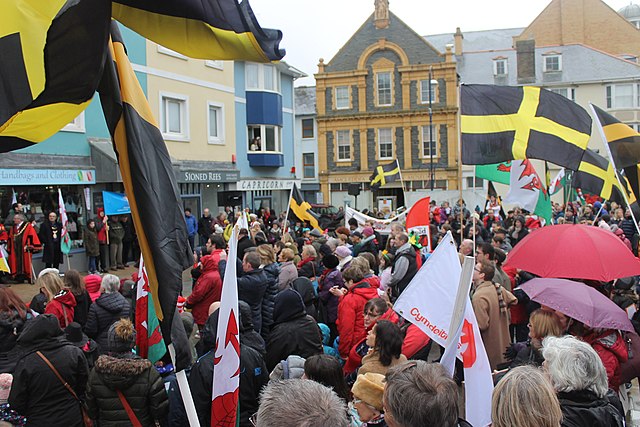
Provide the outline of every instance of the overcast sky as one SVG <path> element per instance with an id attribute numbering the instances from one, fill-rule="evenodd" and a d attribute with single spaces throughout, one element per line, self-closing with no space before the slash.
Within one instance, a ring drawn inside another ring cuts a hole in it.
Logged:
<path id="1" fill-rule="evenodd" d="M 284 60 L 292 66 L 306 73 L 309 77 L 296 81 L 296 86 L 305 85 L 314 85 L 313 74 L 317 72 L 318 58 L 324 58 L 327 63 L 363 23 L 374 10 L 374 0 L 249 0 L 262 27 L 281 29 L 284 35 L 281 45 L 287 52 Z M 481 30 L 525 27 L 549 4 L 548 0 L 406 0 L 390 0 L 390 10 L 420 35 L 451 33 L 459 26 L 463 32 Z M 630 0 L 605 0 L 615 11 L 630 3 Z"/>

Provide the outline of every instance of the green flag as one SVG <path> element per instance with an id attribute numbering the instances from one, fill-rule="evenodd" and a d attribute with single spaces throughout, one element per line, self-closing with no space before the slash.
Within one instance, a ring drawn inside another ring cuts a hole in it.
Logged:
<path id="1" fill-rule="evenodd" d="M 510 184 L 510 177 L 511 161 L 499 163 L 486 165 L 476 165 L 476 177 L 485 179 L 489 181 L 496 182 L 508 185 Z"/>

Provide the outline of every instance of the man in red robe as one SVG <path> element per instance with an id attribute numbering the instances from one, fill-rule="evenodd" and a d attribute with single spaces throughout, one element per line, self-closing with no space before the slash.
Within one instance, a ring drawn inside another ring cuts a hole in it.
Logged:
<path id="1" fill-rule="evenodd" d="M 13 279 L 21 284 L 25 279 L 29 282 L 33 279 L 32 274 L 32 255 L 41 249 L 41 244 L 37 234 L 31 223 L 27 222 L 23 214 L 20 213 L 13 216 L 13 221 L 14 225 L 10 228 L 7 249 L 9 257 L 9 265 Z"/>

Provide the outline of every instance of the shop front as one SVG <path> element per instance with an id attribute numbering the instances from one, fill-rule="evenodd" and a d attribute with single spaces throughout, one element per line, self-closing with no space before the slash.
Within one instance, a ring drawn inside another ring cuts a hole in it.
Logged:
<path id="1" fill-rule="evenodd" d="M 263 179 L 258 178 L 254 179 L 245 179 L 238 181 L 235 185 L 231 185 L 232 190 L 241 192 L 243 196 L 243 202 L 242 206 L 250 208 L 253 212 L 257 212 L 261 209 L 274 210 L 277 215 L 287 210 L 291 191 L 294 182 L 299 188 L 301 184 L 300 180 L 290 179 Z"/>
<path id="2" fill-rule="evenodd" d="M 239 180 L 239 171 L 231 169 L 227 170 L 219 169 L 220 166 L 213 162 L 206 162 L 211 164 L 203 164 L 196 168 L 191 165 L 192 168 L 188 169 L 174 164 L 174 169 L 183 204 L 183 208 L 190 208 L 194 216 L 200 217 L 204 208 L 208 208 L 214 216 L 223 210 L 226 204 L 223 195 L 229 191 L 229 186 Z"/>

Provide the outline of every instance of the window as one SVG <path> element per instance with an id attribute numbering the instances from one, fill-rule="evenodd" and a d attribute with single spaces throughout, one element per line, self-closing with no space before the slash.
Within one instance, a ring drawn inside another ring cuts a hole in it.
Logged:
<path id="1" fill-rule="evenodd" d="M 476 188 L 484 188 L 484 179 L 482 178 L 466 177 L 466 185 L 467 189 Z"/>
<path id="2" fill-rule="evenodd" d="M 62 131 L 71 132 L 85 133 L 84 112 L 84 111 L 83 111 L 72 121 L 60 130 Z"/>
<path id="3" fill-rule="evenodd" d="M 349 90 L 349 86 L 339 86 L 335 88 L 336 109 L 347 109 L 350 107 Z"/>
<path id="4" fill-rule="evenodd" d="M 548 55 L 543 57 L 544 59 L 544 72 L 557 72 L 562 71 L 562 66 L 561 55 Z"/>
<path id="5" fill-rule="evenodd" d="M 607 108 L 619 109 L 626 108 L 634 108 L 640 106 L 640 85 L 628 83 L 629 84 L 624 84 L 610 85 L 606 87 L 606 96 Z"/>
<path id="6" fill-rule="evenodd" d="M 432 127 L 428 126 L 423 126 L 421 134 L 422 134 L 422 142 L 423 158 L 430 158 L 432 152 L 434 157 L 438 157 L 438 152 L 437 148 L 438 144 L 438 136 L 437 127 L 439 126 L 434 124 Z M 432 136 L 430 130 L 430 129 L 434 130 Z"/>
<path id="7" fill-rule="evenodd" d="M 209 102 L 208 105 L 208 142 L 211 144 L 224 144 L 224 125 L 223 106 L 220 104 Z"/>
<path id="8" fill-rule="evenodd" d="M 506 59 L 495 59 L 493 62 L 493 71 L 495 76 L 504 76 L 508 74 L 508 70 L 507 61 Z"/>
<path id="9" fill-rule="evenodd" d="M 438 84 L 437 80 L 431 80 L 431 94 L 429 91 L 429 80 L 425 79 L 420 81 L 420 103 L 425 104 L 429 104 L 430 100 L 434 103 L 438 102 L 437 96 L 437 92 Z"/>
<path id="10" fill-rule="evenodd" d="M 393 159 L 393 147 L 392 132 L 392 128 L 383 128 L 378 130 L 378 139 L 379 155 L 379 159 Z"/>
<path id="11" fill-rule="evenodd" d="M 224 64 L 222 60 L 205 60 L 205 65 L 208 67 L 214 68 L 219 70 L 223 70 L 224 66 L 223 64 Z"/>
<path id="12" fill-rule="evenodd" d="M 177 58 L 184 60 L 188 60 L 188 57 L 180 53 L 160 45 L 157 45 L 157 51 L 162 54 L 163 54 Z"/>
<path id="13" fill-rule="evenodd" d="M 248 127 L 248 146 L 249 152 L 282 152 L 281 143 L 281 128 L 277 126 L 263 125 L 253 125 Z"/>
<path id="14" fill-rule="evenodd" d="M 570 100 L 575 101 L 575 88 L 549 88 L 548 90 L 554 93 L 561 95 Z"/>
<path id="15" fill-rule="evenodd" d="M 303 178 L 315 178 L 315 157 L 314 153 L 303 153 Z"/>
<path id="16" fill-rule="evenodd" d="M 378 105 L 381 106 L 388 106 L 392 105 L 391 75 L 391 72 L 380 72 L 376 74 L 377 97 Z"/>
<path id="17" fill-rule="evenodd" d="M 246 79 L 246 90 L 263 90 L 267 91 L 280 92 L 280 74 L 273 65 L 267 64 L 246 63 L 245 67 Z"/>
<path id="18" fill-rule="evenodd" d="M 337 148 L 337 161 L 351 161 L 351 155 L 350 150 L 351 146 L 350 139 L 350 130 L 339 130 L 336 132 Z"/>
<path id="19" fill-rule="evenodd" d="M 186 141 L 189 139 L 188 124 L 188 100 L 187 96 L 177 95 L 161 94 L 161 112 L 160 117 L 162 132 L 165 139 Z"/>
<path id="20" fill-rule="evenodd" d="M 302 119 L 302 138 L 306 139 L 309 138 L 314 138 L 314 119 L 310 118 L 312 119 Z"/>

